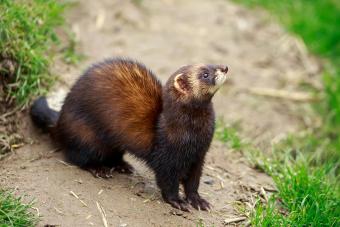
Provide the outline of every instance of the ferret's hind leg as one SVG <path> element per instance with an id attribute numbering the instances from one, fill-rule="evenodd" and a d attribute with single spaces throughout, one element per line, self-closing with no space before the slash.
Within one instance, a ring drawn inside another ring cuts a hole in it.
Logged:
<path id="1" fill-rule="evenodd" d="M 95 149 L 88 147 L 83 146 L 79 147 L 71 146 L 73 147 L 70 147 L 66 148 L 65 155 L 68 161 L 82 168 L 84 168 L 88 166 L 99 165 L 102 161 L 101 155 Z"/>
<path id="2" fill-rule="evenodd" d="M 103 178 L 108 178 L 112 177 L 112 175 L 113 169 L 109 167 L 104 165 L 104 162 L 105 158 L 101 150 L 96 147 L 90 146 L 84 145 L 86 144 L 75 143 L 73 140 L 73 143 L 68 145 L 67 147 L 64 153 L 65 153 L 66 159 L 73 164 L 74 164 L 85 170 L 86 170 L 93 174 L 93 176 Z"/>

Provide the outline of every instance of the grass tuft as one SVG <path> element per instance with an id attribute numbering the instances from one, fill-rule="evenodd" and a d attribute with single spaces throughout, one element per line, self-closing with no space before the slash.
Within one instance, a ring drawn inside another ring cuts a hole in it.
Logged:
<path id="1" fill-rule="evenodd" d="M 76 65 L 77 64 L 81 61 L 85 59 L 85 55 L 82 54 L 77 52 L 76 47 L 77 45 L 76 41 L 75 34 L 67 29 L 66 28 L 66 32 L 68 37 L 68 42 L 66 46 L 62 49 L 62 53 L 63 61 L 68 64 Z"/>
<path id="2" fill-rule="evenodd" d="M 301 157 L 296 161 L 290 162 L 289 158 L 283 162 L 268 160 L 264 168 L 272 177 L 279 192 L 270 198 L 267 204 L 258 203 L 251 217 L 252 224 L 256 226 L 338 226 L 340 223 L 340 204 L 339 185 L 335 182 L 328 181 L 329 168 L 323 166 L 315 168 L 311 168 L 309 163 Z"/>
<path id="3" fill-rule="evenodd" d="M 46 91 L 53 80 L 48 71 L 52 56 L 52 47 L 58 42 L 58 38 L 55 32 L 55 28 L 63 24 L 64 20 L 62 14 L 65 8 L 65 5 L 55 0 L 32 0 L 24 1 L 0 0 L 0 70 L 4 93 L 7 93 L 6 97 L 1 97 L 8 103 L 15 103 L 19 105 L 27 104 L 31 97 Z"/>
<path id="4" fill-rule="evenodd" d="M 264 204 L 258 199 L 255 210 L 251 211 L 251 223 L 255 226 L 335 226 L 340 225 L 340 195 L 339 164 L 337 160 L 337 153 L 325 152 L 324 148 L 328 147 L 327 141 L 322 143 L 314 134 L 306 133 L 296 136 L 291 136 L 277 144 L 273 145 L 272 154 L 265 154 L 256 148 L 249 142 L 241 140 L 235 128 L 218 123 L 216 130 L 215 138 L 225 143 L 232 149 L 233 140 L 242 141 L 242 145 L 239 150 L 246 156 L 252 165 L 270 175 L 273 179 L 278 192 L 270 197 L 268 203 Z M 314 148 L 320 148 L 317 152 Z"/>
<path id="5" fill-rule="evenodd" d="M 244 143 L 238 135 L 237 130 L 237 124 L 226 126 L 225 125 L 224 121 L 221 119 L 216 122 L 216 128 L 214 137 L 218 140 L 224 143 L 228 144 L 229 147 L 234 150 L 239 150 L 245 145 Z"/>
<path id="6" fill-rule="evenodd" d="M 38 217 L 32 212 L 32 208 L 33 202 L 27 203 L 23 203 L 23 197 L 14 197 L 13 193 L 4 191 L 0 189 L 0 226 L 17 227 L 31 227 L 36 226 L 38 221 Z"/>

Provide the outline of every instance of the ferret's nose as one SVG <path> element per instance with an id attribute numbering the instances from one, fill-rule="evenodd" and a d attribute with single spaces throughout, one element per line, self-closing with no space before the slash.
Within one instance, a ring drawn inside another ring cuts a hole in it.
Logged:
<path id="1" fill-rule="evenodd" d="M 228 71 L 228 66 L 223 66 L 225 67 L 222 67 L 221 71 L 224 73 L 227 73 Z"/>

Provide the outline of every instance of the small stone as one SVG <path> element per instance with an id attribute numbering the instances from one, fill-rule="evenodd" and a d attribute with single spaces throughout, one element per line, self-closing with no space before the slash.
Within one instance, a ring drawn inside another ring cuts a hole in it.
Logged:
<path id="1" fill-rule="evenodd" d="M 206 179 L 208 180 L 204 180 L 204 183 L 209 185 L 213 185 L 214 184 L 214 180 L 212 179 Z"/>
<path id="2" fill-rule="evenodd" d="M 170 214 L 177 216 L 183 216 L 184 213 L 182 211 L 175 209 L 177 210 L 174 209 L 170 211 Z"/>

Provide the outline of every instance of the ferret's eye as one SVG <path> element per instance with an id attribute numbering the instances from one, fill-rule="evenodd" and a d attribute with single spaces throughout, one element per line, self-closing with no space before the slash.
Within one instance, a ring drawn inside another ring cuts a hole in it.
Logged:
<path id="1" fill-rule="evenodd" d="M 208 73 L 204 73 L 203 76 L 203 78 L 208 78 L 209 76 L 209 74 Z"/>

